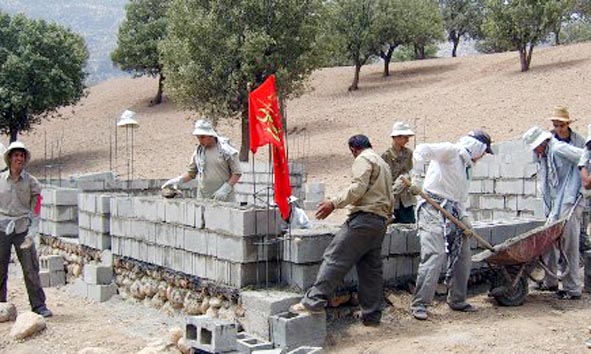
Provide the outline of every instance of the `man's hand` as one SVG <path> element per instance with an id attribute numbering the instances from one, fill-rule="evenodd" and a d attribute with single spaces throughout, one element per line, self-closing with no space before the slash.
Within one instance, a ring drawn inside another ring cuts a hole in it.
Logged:
<path id="1" fill-rule="evenodd" d="M 315 214 L 316 219 L 320 220 L 324 219 L 328 216 L 334 211 L 335 207 L 333 203 L 331 201 L 325 200 L 319 204 Z"/>
<path id="2" fill-rule="evenodd" d="M 171 188 L 177 189 L 179 184 L 183 181 L 182 180 L 183 176 L 181 175 L 169 180 L 162 185 L 160 189 Z"/>
<path id="3" fill-rule="evenodd" d="M 222 201 L 226 201 L 231 193 L 233 188 L 229 183 L 226 182 L 213 194 L 212 198 L 215 200 Z"/>
<path id="4" fill-rule="evenodd" d="M 414 184 L 412 184 L 412 185 L 408 187 L 408 190 L 412 193 L 410 194 L 416 195 L 420 195 L 422 191 L 422 189 L 418 186 Z"/>

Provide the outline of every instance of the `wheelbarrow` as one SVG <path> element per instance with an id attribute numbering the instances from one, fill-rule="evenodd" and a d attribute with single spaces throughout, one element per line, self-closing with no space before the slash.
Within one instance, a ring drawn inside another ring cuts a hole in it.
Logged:
<path id="1" fill-rule="evenodd" d="M 531 230 L 511 238 L 500 244 L 494 246 L 495 251 L 486 250 L 473 256 L 471 262 L 485 262 L 493 271 L 489 296 L 493 297 L 497 303 L 503 306 L 519 306 L 523 304 L 528 293 L 528 278 L 537 281 L 532 274 L 539 267 L 543 269 L 547 275 L 559 279 L 569 272 L 568 262 L 560 245 L 560 241 L 566 224 L 578 204 L 578 199 L 567 216 L 549 224 Z M 551 272 L 543 261 L 543 257 L 557 242 L 560 253 L 565 262 L 566 267 L 561 277 Z"/>

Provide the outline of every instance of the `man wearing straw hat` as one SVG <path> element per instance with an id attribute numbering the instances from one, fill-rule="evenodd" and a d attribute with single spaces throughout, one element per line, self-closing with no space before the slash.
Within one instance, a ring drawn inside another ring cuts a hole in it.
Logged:
<path id="1" fill-rule="evenodd" d="M 580 148 L 585 148 L 585 139 L 579 134 L 575 132 L 570 128 L 570 124 L 576 120 L 572 119 L 566 107 L 559 106 L 554 109 L 553 115 L 548 119 L 552 122 L 553 128 L 551 132 L 556 139 Z M 587 233 L 588 220 L 589 216 L 589 208 L 587 205 L 583 213 L 580 235 L 579 247 L 581 252 L 591 249 L 591 241 Z"/>
<path id="2" fill-rule="evenodd" d="M 39 277 L 39 263 L 34 244 L 28 234 L 32 219 L 37 211 L 41 187 L 37 179 L 25 171 L 26 164 L 30 161 L 31 155 L 22 142 L 17 141 L 10 144 L 3 156 L 8 169 L 0 174 L 0 302 L 7 302 L 7 290 L 8 270 L 12 246 L 13 245 L 22 268 L 30 304 L 33 311 L 45 317 L 49 317 L 53 314 L 45 305 L 45 295 Z"/>
<path id="3" fill-rule="evenodd" d="M 581 177 L 577 167 L 583 153 L 582 149 L 555 139 L 550 132 L 545 131 L 538 127 L 533 127 L 524 134 L 522 138 L 526 146 L 534 152 L 538 168 L 539 189 L 541 190 L 545 213 L 548 224 L 568 216 L 580 194 L 581 182 Z M 542 289 L 556 291 L 558 299 L 580 299 L 582 291 L 582 285 L 579 273 L 579 238 L 581 222 L 582 207 L 580 203 L 575 208 L 566 224 L 560 241 L 565 255 L 567 264 L 561 263 L 563 273 L 568 266 L 568 272 L 562 274 L 562 289 L 559 290 L 557 277 L 546 275 L 542 284 Z M 554 246 L 543 258 L 550 272 L 556 274 L 558 269 L 558 249 Z"/>
<path id="4" fill-rule="evenodd" d="M 408 142 L 410 137 L 415 135 L 408 124 L 403 122 L 395 122 L 390 135 L 392 138 L 392 146 L 387 150 L 381 156 L 390 167 L 392 175 L 393 184 L 392 188 L 393 198 L 393 211 L 394 223 L 415 223 L 414 207 L 416 203 L 416 199 L 407 186 L 402 181 L 401 177 L 405 177 L 410 178 L 409 174 L 413 167 L 412 158 L 412 151 L 405 146 Z"/>
<path id="5" fill-rule="evenodd" d="M 420 239 L 420 260 L 415 289 L 410 308 L 413 317 L 419 320 L 425 320 L 429 317 L 426 308 L 433 300 L 442 268 L 446 263 L 445 282 L 448 288 L 447 302 L 452 311 L 473 312 L 477 309 L 467 302 L 467 288 L 471 265 L 471 256 L 470 245 L 462 230 L 445 217 L 432 205 L 421 199 L 417 205 L 418 235 Z M 465 204 L 468 198 L 468 192 L 473 165 L 487 153 L 492 154 L 491 137 L 481 129 L 475 129 L 459 140 L 457 144 L 447 143 L 439 143 L 421 144 L 417 146 L 413 155 L 416 162 L 417 173 L 422 173 L 422 166 L 430 160 L 423 184 L 424 193 L 471 229 L 470 224 L 467 220 Z"/>
<path id="6" fill-rule="evenodd" d="M 212 199 L 222 201 L 235 201 L 235 197 L 233 188 L 240 178 L 242 173 L 238 156 L 238 151 L 229 144 L 228 140 L 219 136 L 215 131 L 209 121 L 205 120 L 198 120 L 195 124 L 195 128 L 192 134 L 196 136 L 199 142 L 195 151 L 192 156 L 186 173 L 181 175 L 166 182 L 162 187 L 163 189 L 172 187 L 175 188 L 180 184 L 187 182 L 193 179 L 197 178 L 199 183 L 198 190 L 198 196 L 201 198 Z"/>

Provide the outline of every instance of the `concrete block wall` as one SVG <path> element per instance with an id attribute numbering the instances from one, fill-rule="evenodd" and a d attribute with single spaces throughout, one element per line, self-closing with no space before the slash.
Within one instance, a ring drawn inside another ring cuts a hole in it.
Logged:
<path id="1" fill-rule="evenodd" d="M 236 198 L 238 202 L 244 202 L 249 204 L 264 205 L 267 201 L 267 195 L 269 195 L 269 200 L 273 201 L 274 194 L 273 189 L 273 167 L 267 164 L 258 162 L 252 163 L 241 163 L 241 167 L 243 174 L 235 188 Z M 306 176 L 302 163 L 289 162 L 290 181 L 293 195 L 300 199 L 306 199 L 306 190 L 305 186 L 306 180 Z M 252 196 L 256 193 L 256 197 Z"/>
<path id="2" fill-rule="evenodd" d="M 80 244 L 96 249 L 103 250 L 111 248 L 110 225 L 110 203 L 111 195 L 107 194 L 100 194 L 94 193 L 82 192 L 78 194 L 78 212 L 79 238 Z"/>
<path id="3" fill-rule="evenodd" d="M 42 199 L 42 203 L 40 215 L 39 229 L 39 233 L 56 237 L 70 237 L 74 238 L 78 236 L 78 225 L 77 196 L 79 191 L 77 189 L 61 188 L 45 188 L 41 190 Z"/>

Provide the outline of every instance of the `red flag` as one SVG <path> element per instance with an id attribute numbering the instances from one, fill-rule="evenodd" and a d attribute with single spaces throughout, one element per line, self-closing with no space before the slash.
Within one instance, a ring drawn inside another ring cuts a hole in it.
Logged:
<path id="1" fill-rule="evenodd" d="M 274 198 L 283 219 L 287 221 L 290 212 L 288 198 L 292 195 L 287 160 L 283 135 L 283 130 L 277 97 L 277 93 L 275 83 L 275 76 L 271 75 L 262 85 L 250 93 L 249 98 L 249 116 L 250 138 L 250 148 L 253 153 L 256 153 L 258 147 L 268 144 L 272 144 L 272 150 L 274 165 Z"/>

